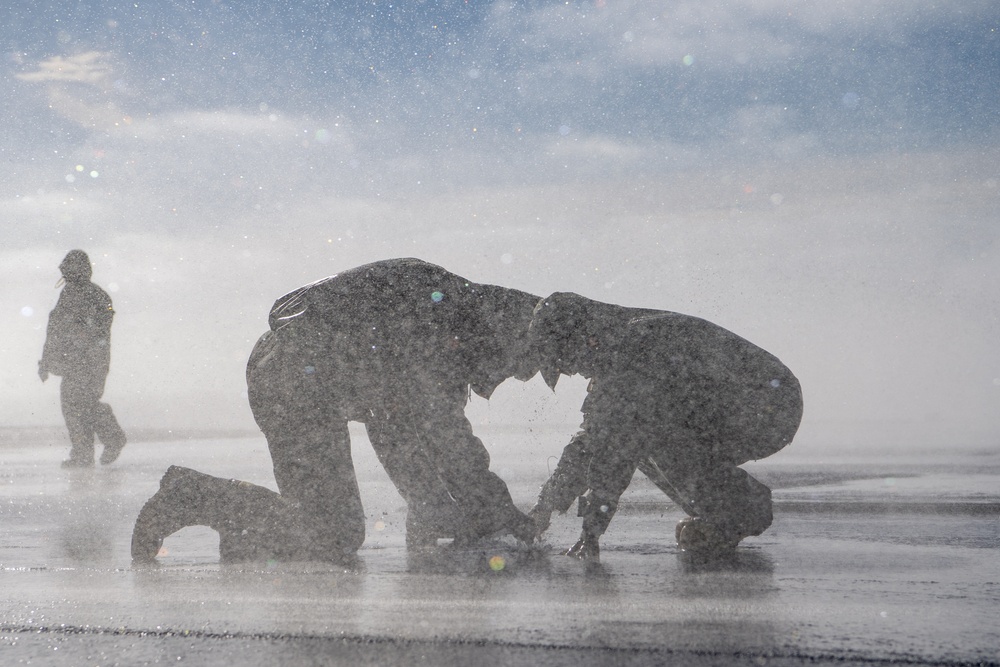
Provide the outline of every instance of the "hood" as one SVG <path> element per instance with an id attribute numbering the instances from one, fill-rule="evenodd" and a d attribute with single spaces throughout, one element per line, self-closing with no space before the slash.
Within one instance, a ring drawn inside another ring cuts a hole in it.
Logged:
<path id="1" fill-rule="evenodd" d="M 541 375 L 548 386 L 554 390 L 561 374 L 571 374 L 577 371 L 573 360 L 579 353 L 579 348 L 586 343 L 588 322 L 587 307 L 590 300 L 577 294 L 565 292 L 553 294 L 537 302 L 529 330 L 529 338 L 531 347 L 538 356 Z"/>
<path id="2" fill-rule="evenodd" d="M 83 250 L 75 249 L 68 252 L 60 264 L 59 269 L 62 274 L 63 279 L 67 282 L 82 282 L 89 281 L 92 275 L 92 267 L 88 256 Z"/>

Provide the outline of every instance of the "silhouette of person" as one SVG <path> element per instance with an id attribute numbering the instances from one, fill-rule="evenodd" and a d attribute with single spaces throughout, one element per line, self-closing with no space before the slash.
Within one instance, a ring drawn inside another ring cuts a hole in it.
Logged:
<path id="1" fill-rule="evenodd" d="M 547 529 L 553 511 L 565 512 L 576 499 L 584 527 L 579 541 L 565 553 L 580 558 L 599 558 L 599 537 L 605 532 L 636 470 L 640 470 L 689 516 L 678 523 L 675 532 L 680 549 L 702 555 L 730 554 L 741 539 L 762 533 L 772 522 L 770 489 L 737 466 L 771 455 L 791 442 L 802 416 L 802 398 L 798 380 L 776 357 L 723 328 L 699 318 L 671 312 L 630 308 L 597 302 L 572 293 L 556 293 L 539 302 L 528 334 L 540 356 L 541 373 L 553 390 L 561 374 L 579 374 L 591 380 L 583 407 L 583 429 L 571 439 L 531 513 L 540 533 Z"/>
<path id="2" fill-rule="evenodd" d="M 86 467 L 95 465 L 94 439 L 95 433 L 104 447 L 100 459 L 102 464 L 109 464 L 116 460 L 126 443 L 126 436 L 108 404 L 101 402 L 110 363 L 110 331 L 114 313 L 111 299 L 105 291 L 90 281 L 92 270 L 89 258 L 83 250 L 70 250 L 59 266 L 62 276 L 56 287 L 64 284 L 56 305 L 49 316 L 46 339 L 38 369 L 41 380 L 45 382 L 50 374 L 62 377 L 60 388 L 61 405 L 71 444 L 70 457 L 61 464 L 65 467 Z"/>
<path id="3" fill-rule="evenodd" d="M 167 532 L 197 522 L 252 537 L 220 539 L 220 554 L 261 554 L 262 548 L 245 542 L 267 538 L 260 524 L 294 526 L 295 537 L 267 548 L 305 560 L 342 559 L 355 553 L 365 538 L 364 514 L 351 457 L 348 421 L 363 422 L 380 462 L 407 503 L 407 545 L 413 547 L 435 544 L 439 537 L 468 542 L 490 534 L 507 533 L 528 542 L 534 538 L 534 522 L 515 507 L 505 483 L 489 469 L 489 454 L 472 430 L 464 411 L 471 390 L 486 398 L 509 376 L 527 380 L 538 370 L 527 353 L 526 332 L 538 296 L 474 282 L 418 259 L 393 259 L 368 264 L 301 287 L 276 301 L 269 315 L 270 331 L 261 336 L 249 358 L 247 370 L 249 401 L 256 420 L 267 439 L 280 496 L 255 486 L 255 513 L 241 511 L 242 519 L 234 518 L 232 508 L 241 506 L 251 487 L 181 469 L 172 469 L 139 517 L 133 537 L 133 557 L 141 561 L 153 558 Z M 181 499 L 215 497 L 211 502 L 187 502 Z M 169 508 L 185 506 L 183 518 Z"/>

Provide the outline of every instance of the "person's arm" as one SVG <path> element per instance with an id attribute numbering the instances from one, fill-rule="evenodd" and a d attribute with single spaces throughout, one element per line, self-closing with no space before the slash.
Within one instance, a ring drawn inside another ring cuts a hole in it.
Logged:
<path id="1" fill-rule="evenodd" d="M 63 330 L 67 325 L 67 299 L 65 289 L 60 295 L 54 308 L 50 313 L 46 330 L 46 337 L 41 358 L 38 363 L 38 373 L 43 383 L 48 379 L 50 373 L 61 374 L 63 365 L 62 360 L 65 354 L 64 334 Z"/>
<path id="2" fill-rule="evenodd" d="M 583 407 L 586 411 L 585 424 L 592 453 L 585 479 L 586 493 L 579 498 L 578 513 L 583 519 L 581 536 L 577 543 L 567 551 L 567 555 L 582 558 L 597 558 L 599 554 L 599 540 L 606 530 L 617 509 L 619 499 L 629 485 L 641 458 L 642 440 L 637 437 L 632 416 L 637 406 L 630 396 L 627 386 L 617 382 L 597 382 Z"/>
<path id="3" fill-rule="evenodd" d="M 587 473 L 592 455 L 587 446 L 587 430 L 581 430 L 571 440 L 564 449 L 554 472 L 543 486 L 535 505 L 529 513 L 536 525 L 536 532 L 539 536 L 546 531 L 550 523 L 551 515 L 554 511 L 565 513 L 577 497 L 582 495 L 587 489 Z"/>

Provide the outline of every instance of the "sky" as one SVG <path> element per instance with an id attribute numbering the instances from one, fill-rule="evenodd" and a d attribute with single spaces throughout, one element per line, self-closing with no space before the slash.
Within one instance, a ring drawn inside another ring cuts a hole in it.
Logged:
<path id="1" fill-rule="evenodd" d="M 846 447 L 882 449 L 1000 448 L 1000 40 L 1000 10 L 992 0 L 945 3 L 914 0 L 805 3 L 787 1 L 387 2 L 84 2 L 9 2 L 0 22 L 0 175 L 0 426 L 60 424 L 58 390 L 35 375 L 61 259 L 70 248 L 86 249 L 116 309 L 107 397 L 125 427 L 254 429 L 246 398 L 244 364 L 275 299 L 300 285 L 378 259 L 414 255 L 465 276 L 542 295 L 569 290 L 602 301 L 682 312 L 715 321 L 774 353 L 798 375 L 807 406 L 796 446 L 820 452 Z M 584 383 L 564 380 L 553 394 L 538 380 L 505 383 L 489 403 L 476 399 L 468 409 L 473 421 L 531 425 L 578 420 Z"/>

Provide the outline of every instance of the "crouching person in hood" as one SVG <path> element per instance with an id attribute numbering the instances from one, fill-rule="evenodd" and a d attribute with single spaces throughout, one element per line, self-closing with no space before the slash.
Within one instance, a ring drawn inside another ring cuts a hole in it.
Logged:
<path id="1" fill-rule="evenodd" d="M 737 466 L 771 455 L 792 442 L 803 412 L 799 381 L 776 357 L 725 329 L 699 318 L 671 312 L 628 308 L 594 301 L 572 293 L 557 293 L 539 302 L 528 334 L 541 358 L 542 375 L 553 390 L 560 375 L 578 374 L 590 379 L 581 431 L 569 442 L 531 512 L 540 533 L 548 527 L 552 512 L 565 512 L 576 499 L 584 527 L 579 540 L 566 554 L 581 558 L 598 558 L 600 540 L 636 470 L 640 470 L 689 516 L 679 522 L 674 533 L 681 550 L 706 555 L 727 554 L 745 537 L 761 534 L 772 522 L 770 489 Z"/>
<path id="2" fill-rule="evenodd" d="M 337 561 L 352 557 L 365 540 L 365 517 L 351 457 L 348 421 L 362 422 L 380 462 L 407 503 L 407 545 L 413 547 L 434 545 L 440 537 L 470 542 L 486 535 L 510 534 L 526 542 L 534 539 L 534 521 L 514 506 L 505 482 L 489 470 L 489 455 L 463 413 L 471 390 L 486 398 L 509 376 L 527 380 L 536 372 L 527 353 L 527 331 L 538 297 L 515 290 L 475 283 L 418 259 L 395 259 L 368 264 L 304 286 L 277 300 L 269 315 L 270 330 L 261 337 L 250 356 L 247 369 L 248 393 L 254 417 L 266 437 L 280 495 L 254 486 L 255 512 L 241 511 L 242 524 L 233 511 L 252 486 L 177 469 L 165 476 L 159 493 L 142 510 L 133 537 L 133 557 L 140 561 L 154 558 L 163 538 L 183 525 L 200 523 L 246 537 L 226 538 L 226 553 L 259 555 L 271 548 L 282 559 Z M 282 530 L 281 545 L 259 547 L 269 531 L 243 523 L 261 522 L 294 526 L 292 539 Z M 167 508 L 183 504 L 192 499 L 196 508 L 179 517 Z M 197 502 L 207 489 L 232 501 Z"/>

